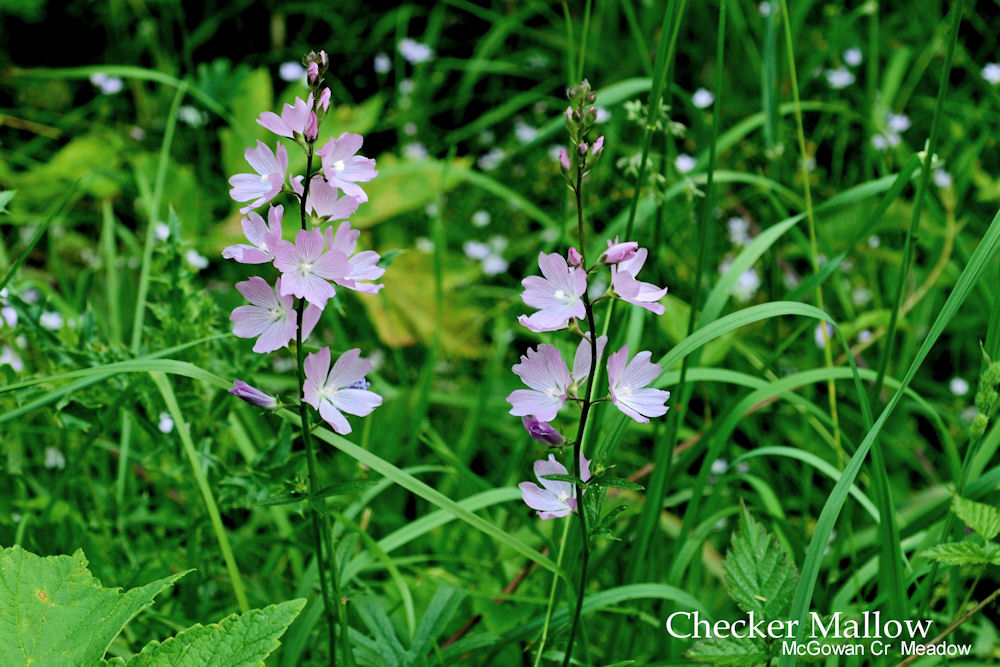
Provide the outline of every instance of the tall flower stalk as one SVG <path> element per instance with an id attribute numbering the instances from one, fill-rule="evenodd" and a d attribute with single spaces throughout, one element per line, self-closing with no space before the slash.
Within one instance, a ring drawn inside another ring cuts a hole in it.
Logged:
<path id="1" fill-rule="evenodd" d="M 522 499 L 544 519 L 567 517 L 575 512 L 579 517 L 581 538 L 579 579 L 563 665 L 571 661 L 589 575 L 590 551 L 600 523 L 600 486 L 619 486 L 624 482 L 610 477 L 601 461 L 592 468 L 585 437 L 596 403 L 609 401 L 630 418 L 643 423 L 666 413 L 669 392 L 647 386 L 662 374 L 659 365 L 650 362 L 651 353 L 643 350 L 629 361 L 628 345 L 610 355 L 607 361 L 608 395 L 595 399 L 596 372 L 608 337 L 596 337 L 594 306 L 603 299 L 618 298 L 660 315 L 665 309 L 659 302 L 667 291 L 636 278 L 649 253 L 634 242 L 607 239 L 607 248 L 594 263 L 588 265 L 583 200 L 585 177 L 604 149 L 604 136 L 591 142 L 588 135 L 596 120 L 595 95 L 586 80 L 568 90 L 570 104 L 564 115 L 571 145 L 558 156 L 568 185 L 575 196 L 578 249 L 570 247 L 565 257 L 558 253 L 538 255 L 542 275 L 524 278 L 522 300 L 539 311 L 518 320 L 534 333 L 568 329 L 580 336 L 571 372 L 555 346 L 546 343 L 528 351 L 513 368 L 529 388 L 510 393 L 511 414 L 522 416 L 527 431 L 536 441 L 551 447 L 563 447 L 567 439 L 551 423 L 568 401 L 579 405 L 580 411 L 572 446 L 573 474 L 550 453 L 547 461 L 537 461 L 533 468 L 540 484 L 521 482 Z M 612 285 L 604 295 L 592 299 L 586 287 L 592 274 L 610 267 Z M 549 630 L 546 622 L 538 650 L 538 664 Z"/>
<path id="2" fill-rule="evenodd" d="M 243 207 L 243 228 L 249 244 L 228 246 L 222 256 L 244 264 L 272 263 L 281 274 L 273 284 L 256 275 L 236 286 L 251 303 L 233 310 L 234 334 L 244 338 L 257 338 L 253 351 L 266 354 L 284 348 L 294 339 L 299 400 L 297 404 L 308 471 L 309 503 L 321 591 L 328 628 L 330 663 L 335 665 L 338 649 L 348 664 L 352 662 L 331 522 L 324 499 L 319 496 L 320 472 L 312 431 L 310 405 L 337 434 L 349 434 L 352 429 L 344 413 L 364 417 L 381 404 L 381 397 L 370 390 L 366 377 L 372 366 L 354 349 L 346 351 L 332 364 L 329 346 L 306 356 L 304 342 L 314 329 L 338 286 L 369 294 L 377 293 L 383 285 L 374 283 L 385 271 L 378 266 L 379 256 L 372 251 L 354 253 L 359 235 L 346 220 L 368 197 L 358 184 L 376 177 L 375 161 L 356 154 L 363 144 L 360 135 L 346 133 L 316 150 L 319 126 L 329 109 L 331 93 L 322 83 L 329 59 L 323 51 L 305 56 L 310 92 L 307 99 L 284 105 L 280 115 L 265 110 L 257 122 L 280 137 L 291 139 L 306 152 L 306 174 L 289 176 L 287 148 L 279 141 L 274 151 L 262 141 L 244 153 L 255 174 L 238 174 L 230 178 L 232 199 L 250 203 Z M 283 238 L 283 206 L 270 204 L 266 221 L 253 210 L 283 195 L 297 199 L 300 223 L 292 241 Z M 277 399 L 237 379 L 231 393 L 253 405 L 271 410 L 279 406 Z M 313 172 L 317 155 L 322 162 Z M 342 220 L 335 232 L 332 223 Z"/>

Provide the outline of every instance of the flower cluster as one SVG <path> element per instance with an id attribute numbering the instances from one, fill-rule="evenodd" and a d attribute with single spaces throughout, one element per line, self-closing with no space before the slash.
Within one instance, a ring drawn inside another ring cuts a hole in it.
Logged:
<path id="1" fill-rule="evenodd" d="M 256 122 L 277 136 L 293 140 L 307 153 L 307 175 L 288 174 L 288 151 L 278 138 L 274 149 L 260 140 L 244 154 L 254 173 L 238 173 L 229 179 L 233 201 L 244 203 L 242 226 L 247 242 L 224 248 L 223 257 L 244 264 L 271 264 L 280 274 L 272 282 L 256 275 L 235 285 L 250 305 L 239 306 L 231 313 L 234 334 L 242 338 L 255 338 L 254 353 L 269 353 L 288 346 L 295 339 L 300 345 L 315 328 L 329 300 L 336 295 L 337 286 L 374 295 L 384 286 L 373 282 L 385 273 L 374 250 L 357 252 L 358 233 L 347 220 L 368 197 L 360 185 L 376 177 L 375 160 L 358 155 L 364 141 L 360 135 L 345 132 L 316 150 L 319 128 L 330 107 L 331 91 L 322 81 L 329 59 L 323 51 L 307 55 L 303 63 L 310 91 L 306 100 L 296 97 L 293 104 L 285 104 L 280 114 L 264 111 Z M 330 349 L 325 347 L 305 358 L 302 401 L 314 407 L 338 434 L 350 433 L 352 428 L 342 413 L 365 416 L 382 403 L 379 395 L 368 390 L 366 376 L 372 365 L 361 358 L 358 348 L 347 351 L 330 367 Z M 284 206 L 272 202 L 282 194 L 296 198 L 302 224 L 289 241 L 283 230 Z M 231 392 L 251 404 L 266 408 L 278 407 L 276 399 L 238 380 Z M 320 168 L 313 172 L 313 155 L 320 157 Z M 266 220 L 256 209 L 268 205 Z"/>
<path id="2" fill-rule="evenodd" d="M 590 406 L 597 401 L 609 400 L 618 410 L 640 423 L 666 414 L 669 392 L 649 386 L 663 373 L 660 365 L 651 362 L 652 352 L 642 351 L 630 358 L 628 344 L 607 357 L 608 393 L 602 398 L 592 398 L 593 379 L 604 354 L 608 336 L 594 337 L 593 305 L 605 299 L 618 299 L 662 316 L 665 309 L 660 302 L 668 290 L 638 278 L 650 252 L 636 242 L 607 239 L 607 247 L 590 266 L 584 255 L 583 220 L 580 212 L 580 249 L 571 246 L 565 255 L 558 253 L 540 253 L 537 260 L 542 276 L 527 276 L 523 281 L 522 301 L 536 312 L 518 317 L 520 324 L 534 332 L 572 331 L 580 335 L 571 370 L 554 344 L 542 344 L 527 351 L 512 369 L 528 388 L 515 390 L 507 398 L 513 415 L 520 416 L 531 438 L 550 446 L 562 446 L 567 440 L 552 423 L 568 401 L 582 406 L 581 422 L 576 435 L 575 449 L 580 458 L 577 483 L 589 480 L 591 463 L 583 457 L 581 440 Z M 596 121 L 595 94 L 586 81 L 568 90 L 571 103 L 564 116 L 574 151 L 562 151 L 558 157 L 569 186 L 577 196 L 578 209 L 582 198 L 579 191 L 585 175 L 604 150 L 604 136 L 589 142 L 586 134 Z M 576 509 L 576 484 L 544 478 L 551 475 L 566 475 L 566 468 L 551 455 L 548 461 L 535 462 L 535 473 L 543 487 L 527 481 L 520 485 L 524 502 L 544 519 L 566 516 Z M 610 269 L 610 288 L 591 302 L 587 285 L 606 282 L 593 274 Z"/>

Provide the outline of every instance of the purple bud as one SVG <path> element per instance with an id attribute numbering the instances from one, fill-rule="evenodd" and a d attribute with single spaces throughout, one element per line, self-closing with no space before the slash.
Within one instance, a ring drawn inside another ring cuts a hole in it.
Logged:
<path id="1" fill-rule="evenodd" d="M 318 106 L 320 108 L 325 112 L 329 111 L 329 107 L 331 98 L 331 91 L 327 86 L 322 92 L 319 97 Z"/>
<path id="2" fill-rule="evenodd" d="M 307 69 L 309 84 L 314 86 L 317 82 L 319 77 L 319 65 L 315 62 L 310 62 Z"/>
<path id="3" fill-rule="evenodd" d="M 534 440 L 550 446 L 562 446 L 565 442 L 565 438 L 554 428 L 547 422 L 541 421 L 534 417 L 523 416 L 522 421 L 528 433 Z"/>
<path id="4" fill-rule="evenodd" d="M 597 111 L 596 107 L 590 107 L 586 112 L 586 118 L 588 123 L 595 123 L 597 115 Z"/>
<path id="5" fill-rule="evenodd" d="M 571 167 L 569 157 L 567 152 L 565 148 L 561 148 L 558 157 L 559 161 L 563 168 L 568 171 Z"/>
<path id="6" fill-rule="evenodd" d="M 605 139 L 606 138 L 602 135 L 595 141 L 591 149 L 591 153 L 594 158 L 599 157 L 603 150 Z"/>
<path id="7" fill-rule="evenodd" d="M 577 251 L 575 247 L 571 247 L 568 252 L 568 261 L 571 266 L 575 267 L 579 267 L 582 265 L 583 259 L 579 252 Z"/>
<path id="8" fill-rule="evenodd" d="M 574 120 L 572 107 L 567 107 L 564 115 L 567 123 L 572 123 Z"/>
<path id="9" fill-rule="evenodd" d="M 277 402 L 275 398 L 269 395 L 264 393 L 240 380 L 234 381 L 234 387 L 228 390 L 232 394 L 252 405 L 267 409 L 273 409 L 277 407 Z"/>
<path id="10" fill-rule="evenodd" d="M 589 147 L 586 142 L 581 142 L 578 146 L 578 151 L 581 156 L 585 156 L 589 150 Z"/>
<path id="11" fill-rule="evenodd" d="M 308 116 L 304 131 L 304 136 L 307 142 L 315 142 L 318 136 L 318 122 L 316 113 L 311 111 Z"/>
<path id="12" fill-rule="evenodd" d="M 638 250 L 638 246 L 637 242 L 618 242 L 612 243 L 609 239 L 608 244 L 608 248 L 602 255 L 600 261 L 605 264 L 612 265 L 628 260 L 634 256 Z"/>
<path id="13" fill-rule="evenodd" d="M 320 62 L 324 69 L 328 67 L 328 56 L 325 50 L 321 50 L 319 55 L 320 57 Z"/>

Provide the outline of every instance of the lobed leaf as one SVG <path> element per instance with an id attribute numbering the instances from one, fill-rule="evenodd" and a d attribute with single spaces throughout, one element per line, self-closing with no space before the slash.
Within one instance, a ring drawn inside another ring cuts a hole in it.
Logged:
<path id="1" fill-rule="evenodd" d="M 783 618 L 787 612 L 798 582 L 798 573 L 794 564 L 772 535 L 744 509 L 739 531 L 732 536 L 732 544 L 724 564 L 730 597 L 745 611 L 752 612 L 767 620 Z"/>

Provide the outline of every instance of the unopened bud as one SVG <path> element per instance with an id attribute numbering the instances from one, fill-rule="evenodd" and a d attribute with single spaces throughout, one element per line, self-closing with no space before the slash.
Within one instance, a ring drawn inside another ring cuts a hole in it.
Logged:
<path id="1" fill-rule="evenodd" d="M 600 262 L 609 265 L 617 264 L 633 257 L 636 253 L 638 249 L 638 242 L 617 242 L 617 237 L 615 242 L 608 240 L 608 249 L 601 255 Z"/>
<path id="2" fill-rule="evenodd" d="M 273 409 L 277 407 L 277 402 L 275 398 L 239 380 L 235 380 L 234 387 L 227 390 L 232 394 L 252 405 L 268 409 Z"/>
<path id="3" fill-rule="evenodd" d="M 328 112 L 331 98 L 331 91 L 327 86 L 322 92 L 319 99 L 318 103 L 318 107 L 325 112 Z"/>
<path id="4" fill-rule="evenodd" d="M 603 151 L 605 138 L 602 134 L 596 141 L 595 141 L 591 149 L 591 154 L 594 159 L 600 156 Z"/>
<path id="5" fill-rule="evenodd" d="M 978 439 L 984 435 L 989 421 L 986 415 L 981 413 L 977 414 L 970 427 L 969 431 L 972 439 Z"/>
<path id="6" fill-rule="evenodd" d="M 309 112 L 304 130 L 304 136 L 307 142 L 311 143 L 316 141 L 318 137 L 318 120 L 315 112 L 311 111 Z"/>
<path id="7" fill-rule="evenodd" d="M 569 157 L 567 152 L 565 148 L 561 148 L 559 153 L 558 158 L 562 168 L 568 171 L 571 167 Z"/>
<path id="8" fill-rule="evenodd" d="M 307 68 L 308 80 L 310 85 L 314 86 L 318 83 L 319 75 L 319 65 L 314 62 L 310 62 Z"/>
<path id="9" fill-rule="evenodd" d="M 589 150 L 589 145 L 585 142 L 581 142 L 578 146 L 578 151 L 581 156 L 585 156 Z"/>
<path id="10" fill-rule="evenodd" d="M 578 87 L 574 86 L 570 86 L 567 90 L 567 98 L 571 100 L 575 99 L 579 93 Z"/>
<path id="11" fill-rule="evenodd" d="M 597 111 L 596 107 L 591 107 L 587 109 L 585 116 L 587 124 L 596 123 Z"/>
<path id="12" fill-rule="evenodd" d="M 565 439 L 560 432 L 553 427 L 548 422 L 541 421 L 534 417 L 526 417 L 522 417 L 522 422 L 528 433 L 534 440 L 550 446 L 560 446 L 565 443 Z"/>
<path id="13" fill-rule="evenodd" d="M 584 102 L 587 104 L 594 104 L 596 101 L 596 92 L 589 92 L 584 98 Z"/>
<path id="14" fill-rule="evenodd" d="M 579 252 L 577 251 L 575 247 L 571 247 L 568 252 L 568 261 L 571 266 L 575 267 L 579 267 L 582 265 L 583 259 Z"/>

